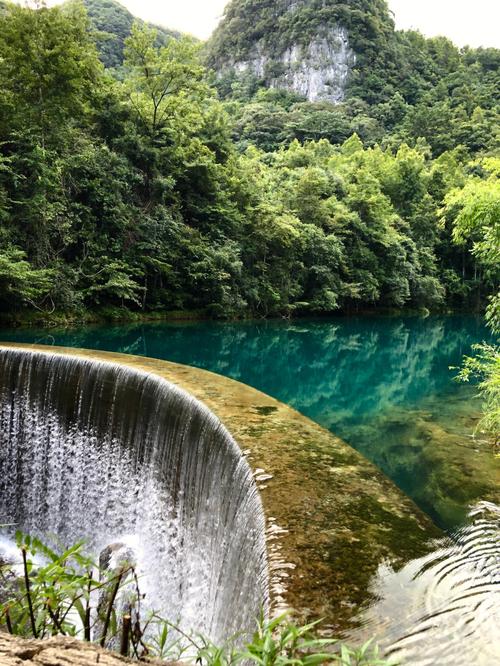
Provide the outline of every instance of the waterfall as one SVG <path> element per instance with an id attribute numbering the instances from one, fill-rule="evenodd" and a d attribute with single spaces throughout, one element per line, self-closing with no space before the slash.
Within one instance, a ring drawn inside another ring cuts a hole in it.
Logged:
<path id="1" fill-rule="evenodd" d="M 14 524 L 23 531 L 43 537 L 54 535 L 66 546 L 84 538 L 95 555 L 112 542 L 132 544 L 136 552 L 142 591 L 146 594 L 146 605 L 185 629 L 197 631 L 219 642 L 238 632 L 250 632 L 260 611 L 268 607 L 268 571 L 263 507 L 249 465 L 232 437 L 220 422 L 201 402 L 158 376 L 117 364 L 75 357 L 13 349 L 0 349 L 0 524 Z"/>

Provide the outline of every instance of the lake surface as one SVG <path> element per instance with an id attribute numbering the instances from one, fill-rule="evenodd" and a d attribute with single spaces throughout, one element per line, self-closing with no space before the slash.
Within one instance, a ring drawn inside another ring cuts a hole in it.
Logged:
<path id="1" fill-rule="evenodd" d="M 479 417 L 480 405 L 474 388 L 459 384 L 452 379 L 456 373 L 450 366 L 458 366 L 473 344 L 490 338 L 482 320 L 471 316 L 395 318 L 374 317 L 310 320 L 224 323 L 214 322 L 134 324 L 59 330 L 10 329 L 0 331 L 0 340 L 90 348 L 149 356 L 201 367 L 233 378 L 255 387 L 289 404 L 341 437 L 369 458 L 443 528 L 452 530 L 463 523 L 469 506 L 480 500 L 498 501 L 500 462 L 480 435 L 472 436 Z"/>

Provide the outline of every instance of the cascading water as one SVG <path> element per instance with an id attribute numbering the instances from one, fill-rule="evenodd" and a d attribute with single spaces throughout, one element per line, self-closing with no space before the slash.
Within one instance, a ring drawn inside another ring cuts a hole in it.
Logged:
<path id="1" fill-rule="evenodd" d="M 132 544 L 137 557 L 142 591 L 146 593 L 147 606 L 180 625 L 219 641 L 238 632 L 252 631 L 258 612 L 268 607 L 268 569 L 266 553 L 264 513 L 251 470 L 235 441 L 214 415 L 193 397 L 157 376 L 144 373 L 117 364 L 14 349 L 0 349 L 0 524 L 14 524 L 23 531 L 44 537 L 51 533 L 67 545 L 85 538 L 95 555 L 112 542 Z"/>

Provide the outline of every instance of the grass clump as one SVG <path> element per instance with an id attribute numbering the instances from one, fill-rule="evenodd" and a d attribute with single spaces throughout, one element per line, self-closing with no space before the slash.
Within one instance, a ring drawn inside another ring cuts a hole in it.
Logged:
<path id="1" fill-rule="evenodd" d="M 340 666 L 389 666 L 389 662 L 380 657 L 378 649 L 371 641 L 360 648 L 350 648 L 334 639 L 319 637 L 316 631 L 318 621 L 298 627 L 286 614 L 268 621 L 262 614 L 250 640 L 234 635 L 222 645 L 216 645 L 204 636 L 185 632 L 176 624 L 154 612 L 142 613 L 141 604 L 143 597 L 134 564 L 123 561 L 114 570 L 102 570 L 84 551 L 83 542 L 59 550 L 48 546 L 39 539 L 17 532 L 15 541 L 20 556 L 11 562 L 0 562 L 0 626 L 12 634 L 28 638 L 44 639 L 53 636 L 70 636 L 96 643 L 139 661 L 152 657 L 168 660 L 179 660 L 204 666 L 235 666 L 241 663 L 263 666 L 315 666 L 319 664 L 336 664 Z"/>

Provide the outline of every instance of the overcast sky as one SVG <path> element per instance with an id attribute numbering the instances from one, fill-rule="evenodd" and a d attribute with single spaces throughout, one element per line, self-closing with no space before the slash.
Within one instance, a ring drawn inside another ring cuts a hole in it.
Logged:
<path id="1" fill-rule="evenodd" d="M 389 0 L 389 5 L 395 16 L 398 28 L 416 28 L 428 36 L 445 35 L 459 45 L 484 46 L 493 46 L 500 47 L 500 0 Z M 144 19 L 186 32 L 201 38 L 207 38 L 213 30 L 222 14 L 228 0 L 121 0 L 122 4 L 128 7 L 133 14 Z"/>

